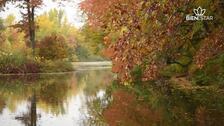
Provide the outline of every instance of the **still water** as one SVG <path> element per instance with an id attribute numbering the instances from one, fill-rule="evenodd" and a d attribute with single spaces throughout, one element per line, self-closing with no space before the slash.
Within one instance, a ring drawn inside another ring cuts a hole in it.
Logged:
<path id="1" fill-rule="evenodd" d="M 112 82 L 115 78 L 110 69 L 104 69 L 100 68 L 92 69 L 81 69 L 73 73 L 62 74 L 42 75 L 16 76 L 10 76 L 0 77 L 0 126 L 158 126 L 224 126 L 224 91 L 221 87 L 217 89 L 215 88 L 210 88 L 181 91 L 177 89 L 174 89 L 169 86 L 164 86 L 164 82 L 153 84 L 145 84 L 133 86 L 124 86 L 112 84 Z"/>
<path id="2" fill-rule="evenodd" d="M 107 85 L 111 83 L 113 76 L 110 70 L 82 70 L 74 73 L 53 75 L 19 76 L 1 77 L 0 82 L 0 125 L 3 126 L 84 126 L 90 124 L 89 119 L 93 116 L 90 111 L 91 107 L 90 101 L 96 99 L 102 99 L 105 94 L 105 90 Z M 97 124 L 103 125 L 107 125 L 99 120 L 98 120 Z"/>

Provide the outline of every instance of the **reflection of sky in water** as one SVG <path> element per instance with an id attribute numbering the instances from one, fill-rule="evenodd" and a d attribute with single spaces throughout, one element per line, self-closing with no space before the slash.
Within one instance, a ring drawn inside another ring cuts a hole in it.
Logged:
<path id="1" fill-rule="evenodd" d="M 27 107 L 28 103 L 29 102 L 23 101 L 21 104 L 17 105 L 17 109 L 16 112 L 12 113 L 8 108 L 3 109 L 2 115 L 1 113 L 0 116 L 0 124 L 3 125 L 4 123 L 4 126 L 23 126 L 23 125 L 20 121 L 16 120 L 15 121 L 15 116 L 18 115 L 23 112 L 26 112 L 27 110 L 26 105 Z"/>
<path id="2" fill-rule="evenodd" d="M 85 100 L 84 102 L 82 99 L 84 95 L 83 92 L 75 96 L 73 96 L 69 102 L 68 106 L 66 110 L 66 114 L 62 115 L 58 115 L 58 116 L 50 114 L 52 113 L 47 113 L 38 108 L 37 113 L 39 114 L 40 112 L 41 116 L 38 120 L 38 123 L 36 124 L 43 126 L 49 126 L 53 124 L 55 126 L 74 126 L 74 124 L 81 124 L 84 119 L 85 116 L 84 115 L 85 111 L 83 107 L 83 104 L 85 104 Z"/>
<path id="3" fill-rule="evenodd" d="M 81 71 L 75 74 L 69 79 L 65 81 L 69 88 L 65 88 L 67 93 L 63 94 L 67 97 L 61 97 L 64 99 L 56 99 L 56 103 L 59 103 L 59 108 L 51 105 L 52 103 L 41 100 L 42 96 L 37 96 L 36 105 L 37 122 L 37 126 L 72 126 L 76 125 L 83 126 L 84 121 L 86 121 L 89 116 L 87 99 L 90 97 L 97 98 L 102 98 L 105 94 L 105 86 L 107 86 L 103 84 L 108 82 L 104 80 L 109 80 L 111 73 L 105 69 L 104 72 L 91 70 L 89 71 Z M 21 94 L 22 97 L 24 97 L 24 100 L 18 100 L 13 104 L 8 103 L 11 99 L 6 101 L 5 107 L 0 115 L 0 126 L 24 126 L 25 124 L 20 120 L 15 118 L 22 117 L 24 113 L 30 116 L 31 100 L 30 96 L 25 96 Z M 47 90 L 46 94 L 51 96 L 52 90 Z M 15 94 L 9 95 L 9 98 L 19 94 L 13 93 Z M 11 105 L 15 106 L 14 112 L 10 106 Z M 6 93 L 12 90 L 6 90 L 9 88 L 5 88 Z M 60 85 L 65 83 L 57 83 Z M 61 109 L 60 112 L 58 112 L 58 109 Z M 38 95 L 38 88 L 36 92 Z M 102 84 L 98 83 L 102 81 Z M 54 92 L 56 94 L 60 92 Z M 22 89 L 25 90 L 23 86 Z M 40 82 L 38 81 L 37 85 Z M 13 84 L 10 86 L 14 86 Z M 56 90 L 59 91 L 61 90 Z"/>
<path id="4" fill-rule="evenodd" d="M 47 113 L 43 110 L 41 108 L 37 108 L 37 115 L 41 115 L 42 116 L 38 117 L 37 125 L 40 126 L 52 126 L 50 125 L 59 126 L 74 126 L 74 124 L 77 124 L 82 125 L 82 121 L 85 120 L 86 108 L 88 106 L 83 107 L 84 103 L 85 105 L 85 100 L 83 99 L 85 96 L 83 92 L 81 92 L 77 95 L 72 97 L 69 101 L 69 103 L 65 114 L 61 114 L 57 115 L 49 113 Z M 13 113 L 7 108 L 4 109 L 2 115 L 0 115 L 0 120 L 1 124 L 4 124 L 4 126 L 21 126 L 25 125 L 21 123 L 21 121 L 15 119 L 16 116 L 21 115 L 21 113 L 27 112 L 27 107 L 29 103 L 24 101 L 24 102 L 17 106 L 17 108 L 16 112 Z M 101 92 L 103 91 L 98 91 Z"/>

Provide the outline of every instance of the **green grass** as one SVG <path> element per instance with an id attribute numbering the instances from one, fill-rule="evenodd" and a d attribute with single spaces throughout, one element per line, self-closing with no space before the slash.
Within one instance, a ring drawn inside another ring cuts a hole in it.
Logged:
<path id="1" fill-rule="evenodd" d="M 0 74 L 17 74 L 36 73 L 44 73 L 59 72 L 63 72 L 72 71 L 74 70 L 72 65 L 70 62 L 61 60 L 46 60 L 42 58 L 38 57 L 28 56 L 24 54 L 17 52 L 12 53 L 0 52 Z"/>

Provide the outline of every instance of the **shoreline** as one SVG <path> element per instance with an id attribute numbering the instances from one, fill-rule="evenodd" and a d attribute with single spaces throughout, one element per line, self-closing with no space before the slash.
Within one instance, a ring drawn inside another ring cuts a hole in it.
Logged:
<path id="1" fill-rule="evenodd" d="M 0 76 L 20 76 L 35 75 L 53 75 L 64 74 L 68 74 L 80 71 L 93 70 L 111 69 L 112 63 L 109 61 L 100 61 L 98 62 L 70 62 L 74 65 L 73 66 L 74 69 L 70 71 L 66 71 L 48 72 L 32 73 L 12 73 L 4 74 L 0 73 Z"/>

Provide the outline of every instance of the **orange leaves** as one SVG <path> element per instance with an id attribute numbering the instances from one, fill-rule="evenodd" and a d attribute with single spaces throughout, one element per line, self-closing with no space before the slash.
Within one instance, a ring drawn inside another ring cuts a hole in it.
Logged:
<path id="1" fill-rule="evenodd" d="M 159 68 L 159 64 L 153 63 L 149 63 L 151 64 L 146 65 L 146 69 L 144 71 L 142 79 L 143 81 L 152 80 L 158 77 L 158 74 L 160 69 Z"/>
<path id="2" fill-rule="evenodd" d="M 34 7 L 36 7 L 42 5 L 43 1 L 44 0 L 30 0 L 30 4 Z"/>
<path id="3" fill-rule="evenodd" d="M 224 35 L 223 37 L 224 32 L 224 28 L 223 28 L 213 31 L 213 33 L 208 37 L 202 41 L 202 44 L 199 50 L 194 58 L 194 62 L 195 61 L 197 66 L 200 68 L 202 68 L 206 61 L 219 54 L 224 52 Z"/>
<path id="4" fill-rule="evenodd" d="M 103 55 L 107 57 L 113 57 L 114 55 L 115 50 L 112 48 L 107 48 L 103 50 Z"/>
<path id="5" fill-rule="evenodd" d="M 88 19 L 88 21 L 91 25 L 96 26 L 102 26 L 106 24 L 104 23 L 107 23 L 108 18 L 113 18 L 113 16 L 118 15 L 122 15 L 122 14 L 127 12 L 127 9 L 125 8 L 121 8 L 121 4 L 122 6 L 131 7 L 128 5 L 132 4 L 136 4 L 139 0 L 108 0 L 110 1 L 104 0 L 84 0 L 84 1 L 80 3 L 80 7 L 83 12 L 87 15 Z"/>
<path id="6" fill-rule="evenodd" d="M 159 76 L 159 71 L 165 66 L 174 63 L 178 63 L 179 57 L 186 56 L 192 59 L 195 54 L 195 49 L 199 41 L 203 40 L 203 44 L 201 46 L 194 59 L 198 66 L 200 67 L 210 58 L 224 51 L 223 36 L 224 31 L 223 29 L 215 31 L 204 39 L 210 29 L 211 28 L 206 28 L 206 25 L 211 25 L 212 29 L 218 29 L 212 27 L 219 22 L 204 22 L 200 25 L 194 22 L 186 22 L 185 17 L 188 12 L 192 12 L 192 7 L 194 4 L 193 0 L 162 1 L 148 0 L 150 1 L 138 0 L 112 0 L 108 1 L 100 0 L 83 0 L 81 8 L 87 15 L 88 21 L 97 26 L 103 28 L 106 32 L 106 34 L 119 33 L 119 36 L 113 41 L 107 36 L 103 39 L 106 46 L 106 48 L 103 53 L 113 61 L 113 71 L 116 72 L 122 81 L 127 81 L 132 80 L 131 73 L 135 66 L 140 66 L 143 74 L 142 80 L 149 80 L 154 79 Z"/>
<path id="7" fill-rule="evenodd" d="M 111 41 L 109 37 L 107 36 L 106 36 L 102 39 L 104 39 L 104 44 L 107 46 L 111 44 Z"/>
<path id="8" fill-rule="evenodd" d="M 141 67 L 143 70 L 143 80 L 148 80 L 156 78 L 161 64 L 158 63 L 157 58 L 157 53 L 164 51 L 164 46 L 168 42 L 170 42 L 169 39 L 166 39 L 168 34 L 174 34 L 175 26 L 181 22 L 181 16 L 177 16 L 174 9 L 170 8 L 169 4 L 172 4 L 172 2 L 162 3 L 150 1 L 134 0 L 112 0 L 108 1 L 100 0 L 86 0 L 81 3 L 81 9 L 86 13 L 88 17 L 88 21 L 95 25 L 100 26 L 106 26 L 102 28 L 105 28 L 109 33 L 115 32 L 122 33 L 118 37 L 117 41 L 112 43 L 110 38 L 108 36 L 104 37 L 104 42 L 107 47 L 104 51 L 104 55 L 110 58 L 113 62 L 113 72 L 117 73 L 122 81 L 131 80 L 131 72 L 136 65 Z M 166 16 L 172 18 L 167 18 L 161 17 L 161 14 L 166 11 Z M 174 5 L 177 6 L 183 5 L 186 3 L 182 1 L 183 2 L 178 3 L 181 5 Z M 167 5 L 169 9 L 168 11 L 163 7 Z M 168 33 L 166 32 L 171 31 Z"/>

